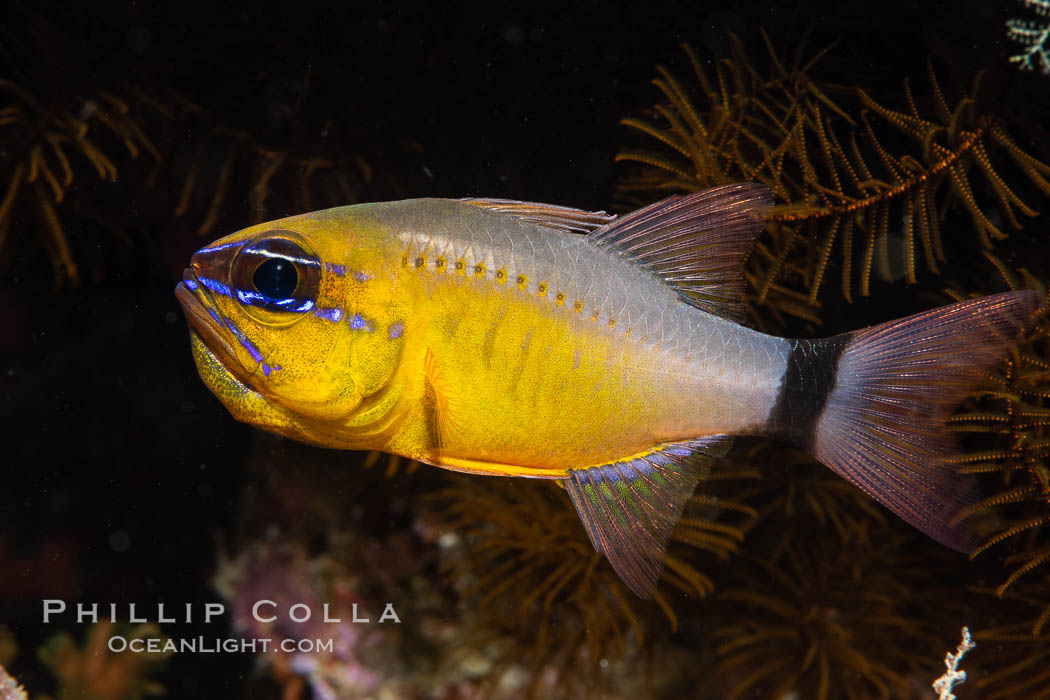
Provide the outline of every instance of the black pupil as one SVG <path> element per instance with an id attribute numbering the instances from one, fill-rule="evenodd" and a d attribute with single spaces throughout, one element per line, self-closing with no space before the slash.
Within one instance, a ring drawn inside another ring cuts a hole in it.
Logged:
<path id="1" fill-rule="evenodd" d="M 257 290 L 270 300 L 283 300 L 291 297 L 298 285 L 298 274 L 293 264 L 286 260 L 278 258 L 270 258 L 261 264 L 256 270 L 253 277 L 253 281 Z"/>

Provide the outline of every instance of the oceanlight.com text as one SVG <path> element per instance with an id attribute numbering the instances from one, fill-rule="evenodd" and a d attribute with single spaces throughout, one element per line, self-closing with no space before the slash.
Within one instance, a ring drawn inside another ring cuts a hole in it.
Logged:
<path id="1" fill-rule="evenodd" d="M 130 638 L 119 635 L 110 636 L 107 646 L 110 652 L 117 653 L 127 652 L 136 653 L 254 653 L 280 652 L 289 653 L 334 653 L 334 639 L 283 639 L 275 640 L 271 638 L 241 639 L 227 639 L 199 637 L 174 639 L 168 638 Z"/>

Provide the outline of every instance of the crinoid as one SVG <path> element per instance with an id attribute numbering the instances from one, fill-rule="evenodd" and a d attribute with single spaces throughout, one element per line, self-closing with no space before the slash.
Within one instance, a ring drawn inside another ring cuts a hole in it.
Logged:
<path id="1" fill-rule="evenodd" d="M 687 192 L 736 180 L 763 182 L 772 188 L 779 202 L 770 215 L 767 237 L 761 238 L 748 262 L 746 273 L 753 302 L 818 324 L 817 303 L 834 248 L 841 248 L 841 291 L 846 300 L 869 294 L 873 268 L 887 281 L 900 277 L 916 283 L 919 249 L 928 271 L 937 275 L 947 259 L 941 231 L 954 224 L 960 212 L 967 214 L 984 249 L 1007 236 L 990 212 L 995 207 L 1012 229 L 1022 227 L 1017 214 L 1032 217 L 1038 212 L 1024 203 L 1001 173 L 997 162 L 1005 155 L 1015 164 L 1019 178 L 1050 197 L 1050 167 L 1019 148 L 998 120 L 980 114 L 974 105 L 979 79 L 974 81 L 973 94 L 950 103 L 929 65 L 930 108 L 925 108 L 905 81 L 903 110 L 886 108 L 862 90 L 821 83 L 810 78 L 811 69 L 830 47 L 803 64 L 785 65 L 769 47 L 770 70 L 764 75 L 756 69 L 739 43 L 734 41 L 732 57 L 718 61 L 712 77 L 690 47 L 684 46 L 700 89 L 698 98 L 665 67 L 654 82 L 665 99 L 644 118 L 630 117 L 621 123 L 659 144 L 658 149 L 624 149 L 616 159 L 641 165 L 620 184 L 620 197 L 631 204 L 667 191 Z M 855 93 L 860 108 L 846 106 L 842 94 Z"/>
<path id="2" fill-rule="evenodd" d="M 421 463 L 417 461 L 401 457 L 401 456 L 373 450 L 367 453 L 362 462 L 363 468 L 370 468 L 382 462 L 385 464 L 384 471 L 384 475 L 389 478 L 401 473 L 403 468 L 405 474 L 411 474 L 415 473 Z"/>
<path id="3" fill-rule="evenodd" d="M 677 590 L 693 596 L 708 595 L 715 583 L 692 564 L 688 552 L 699 549 L 725 560 L 743 536 L 732 516 L 753 517 L 754 512 L 742 504 L 696 496 L 672 538 L 685 552 L 675 551 L 665 559 L 664 588 L 654 595 L 655 605 L 634 598 L 605 559 L 594 550 L 565 492 L 543 482 L 499 480 L 454 479 L 454 485 L 433 495 L 429 528 L 445 542 L 443 570 L 468 608 L 480 612 L 479 631 L 492 640 L 516 640 L 497 661 L 490 679 L 494 682 L 516 665 L 545 670 L 564 683 L 574 677 L 588 684 L 600 684 L 629 660 L 638 663 L 643 640 L 658 629 L 677 626 L 670 590 Z M 539 692 L 544 676 L 536 673 L 530 694 Z M 660 625 L 658 608 L 667 619 Z M 713 509 L 724 515 L 716 520 Z"/>
<path id="4" fill-rule="evenodd" d="M 977 593 L 997 596 L 1004 599 L 996 609 L 999 621 L 1008 616 L 1020 621 L 978 629 L 974 635 L 979 647 L 975 657 L 984 671 L 978 678 L 975 685 L 982 691 L 981 697 L 990 700 L 1011 700 L 1018 697 L 1027 700 L 1047 700 L 1050 696 L 1050 610 L 1046 606 L 1046 592 L 1050 582 L 1050 577 L 1043 576 L 1042 580 L 1029 579 L 1026 583 L 1014 587 L 1005 594 L 987 589 L 976 589 Z"/>
<path id="5" fill-rule="evenodd" d="M 1050 0 L 1023 0 L 1025 6 L 1048 20 L 1043 22 L 1025 18 L 1012 18 L 1007 20 L 1007 37 L 1019 43 L 1024 47 L 1022 53 L 1010 56 L 1008 60 L 1017 64 L 1024 70 L 1037 70 L 1050 76 Z"/>
<path id="6" fill-rule="evenodd" d="M 31 16 L 25 36 L 15 37 L 9 28 L 0 31 L 0 65 L 5 64 L 12 78 L 0 80 L 0 254 L 11 256 L 15 232 L 33 232 L 32 242 L 49 252 L 58 286 L 63 279 L 75 287 L 81 279 L 77 247 L 64 221 L 75 179 L 93 178 L 103 185 L 117 181 L 119 163 L 146 153 L 156 167 L 162 157 L 143 126 L 145 119 L 169 116 L 168 110 L 130 80 L 111 71 L 93 72 L 97 61 L 88 48 L 40 16 Z M 58 56 L 64 61 L 61 66 L 52 65 Z"/>
<path id="7" fill-rule="evenodd" d="M 305 134 L 292 134 L 266 141 L 246 131 L 215 123 L 216 115 L 202 115 L 195 146 L 186 160 L 177 164 L 176 178 L 181 183 L 174 213 L 178 219 L 192 218 L 198 235 L 203 236 L 214 232 L 227 208 L 240 208 L 247 199 L 248 216 L 236 215 L 239 226 L 293 213 L 359 202 L 361 188 L 372 180 L 372 167 L 336 134 L 336 124 L 330 121 L 322 131 L 317 143 L 309 143 Z M 309 131 L 313 134 L 315 124 L 311 123 Z"/>
<path id="8" fill-rule="evenodd" d="M 888 522 L 885 512 L 865 493 L 835 474 L 804 452 L 765 439 L 756 439 L 750 442 L 738 441 L 737 447 L 726 458 L 726 467 L 740 471 L 751 470 L 758 479 L 751 485 L 736 489 L 735 498 L 756 508 L 754 517 L 746 522 L 748 536 L 755 530 L 763 530 L 756 538 L 768 543 L 774 543 L 772 558 L 785 549 L 798 534 L 812 531 L 835 532 L 841 546 L 870 547 L 875 538 L 871 534 L 886 527 Z"/>
<path id="9" fill-rule="evenodd" d="M 1050 322 L 1045 307 L 1034 326 L 972 397 L 964 409 L 950 419 L 953 430 L 967 440 L 968 452 L 957 460 L 962 473 L 983 475 L 990 495 L 962 515 L 973 518 L 984 532 L 983 543 L 971 554 L 975 559 L 989 550 L 1009 551 L 1004 561 L 1012 569 L 998 588 L 1000 596 L 1021 578 L 1050 563 L 1050 436 L 1050 391 L 1046 388 L 1050 375 Z M 1025 269 L 1014 271 L 987 251 L 985 255 L 1011 289 L 1029 288 L 1047 294 L 1045 283 Z M 951 291 L 954 298 L 966 297 L 961 291 Z M 1048 598 L 1046 614 L 1050 616 L 1050 602 Z"/>
<path id="10" fill-rule="evenodd" d="M 718 658 L 716 670 L 724 684 L 724 698 L 799 696 L 819 700 L 830 698 L 910 697 L 907 689 L 910 672 L 933 678 L 936 658 L 927 658 L 927 648 L 945 644 L 917 615 L 916 593 L 936 580 L 918 555 L 908 553 L 903 544 L 909 540 L 883 537 L 884 544 L 875 548 L 842 547 L 832 538 L 819 535 L 790 543 L 778 559 L 752 558 L 751 566 L 738 563 L 729 574 L 736 582 L 717 593 L 719 618 L 728 622 L 712 630 Z"/>

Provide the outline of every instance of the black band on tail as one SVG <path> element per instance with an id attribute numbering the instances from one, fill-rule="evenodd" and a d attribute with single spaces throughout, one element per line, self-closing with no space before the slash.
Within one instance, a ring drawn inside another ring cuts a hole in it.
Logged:
<path id="1" fill-rule="evenodd" d="M 823 412 L 829 395 L 834 387 L 840 357 L 850 342 L 850 333 L 824 339 L 794 341 L 776 401 L 770 413 L 766 428 L 770 436 L 787 442 L 811 452 L 814 443 L 816 426 Z"/>

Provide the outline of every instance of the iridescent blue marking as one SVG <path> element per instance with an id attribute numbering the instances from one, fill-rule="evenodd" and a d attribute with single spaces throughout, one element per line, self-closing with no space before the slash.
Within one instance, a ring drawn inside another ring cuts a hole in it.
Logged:
<path id="1" fill-rule="evenodd" d="M 350 321 L 350 326 L 352 330 L 362 330 L 371 333 L 373 329 L 371 323 L 359 314 L 355 314 Z"/>
<path id="2" fill-rule="evenodd" d="M 342 309 L 336 308 L 325 308 L 316 310 L 314 314 L 318 317 L 331 322 L 337 322 L 341 320 L 342 316 Z"/>
<path id="3" fill-rule="evenodd" d="M 360 271 L 355 271 L 353 274 L 354 279 L 359 282 L 365 282 L 374 279 L 372 275 L 362 270 Z"/>
<path id="4" fill-rule="evenodd" d="M 403 335 L 404 330 L 404 326 L 403 322 L 399 321 L 390 326 L 388 336 L 391 340 L 399 338 Z"/>
<path id="5" fill-rule="evenodd" d="M 252 255 L 259 255 L 267 258 L 285 260 L 303 265 L 312 267 L 318 264 L 316 260 L 287 254 L 282 252 L 272 252 L 263 248 L 257 248 L 253 247 L 250 251 Z"/>
<path id="6" fill-rule="evenodd" d="M 279 308 L 276 310 L 291 312 L 303 312 L 308 311 L 314 307 L 314 300 L 298 300 L 294 298 L 278 299 L 272 299 L 254 291 L 237 289 L 235 295 L 238 301 L 248 305 L 266 308 L 275 307 Z"/>
<path id="7" fill-rule="evenodd" d="M 325 269 L 338 277 L 344 277 L 346 273 L 346 269 L 344 265 L 340 264 L 328 263 L 324 263 L 324 267 Z"/>
<path id="8" fill-rule="evenodd" d="M 236 241 L 218 245 L 216 245 L 203 248 L 198 251 L 198 254 L 207 253 L 211 252 L 225 249 L 231 247 L 243 245 L 244 241 Z"/>
<path id="9" fill-rule="evenodd" d="M 214 309 L 210 308 L 207 308 L 208 312 L 216 323 L 220 325 L 224 325 L 223 321 Z"/>
<path id="10" fill-rule="evenodd" d="M 213 292 L 229 297 L 231 294 L 228 286 L 216 280 L 205 277 L 200 277 L 199 280 L 203 286 Z"/>
<path id="11" fill-rule="evenodd" d="M 227 321 L 226 325 L 241 344 L 249 353 L 255 362 L 261 363 L 263 359 L 261 352 L 257 348 L 232 321 Z"/>
<path id="12" fill-rule="evenodd" d="M 294 298 L 290 298 L 277 300 L 272 300 L 264 297 L 266 303 L 272 305 L 279 307 L 281 311 L 302 312 L 311 310 L 314 306 L 313 300 L 306 300 L 300 301 Z M 292 305 L 298 302 L 297 307 Z"/>
<path id="13" fill-rule="evenodd" d="M 243 303 L 253 305 L 264 303 L 267 301 L 266 297 L 254 291 L 237 289 L 236 293 L 237 299 Z"/>
<path id="14" fill-rule="evenodd" d="M 184 286 L 191 291 L 196 291 L 198 287 L 197 282 L 191 279 L 184 279 L 183 282 Z"/>

